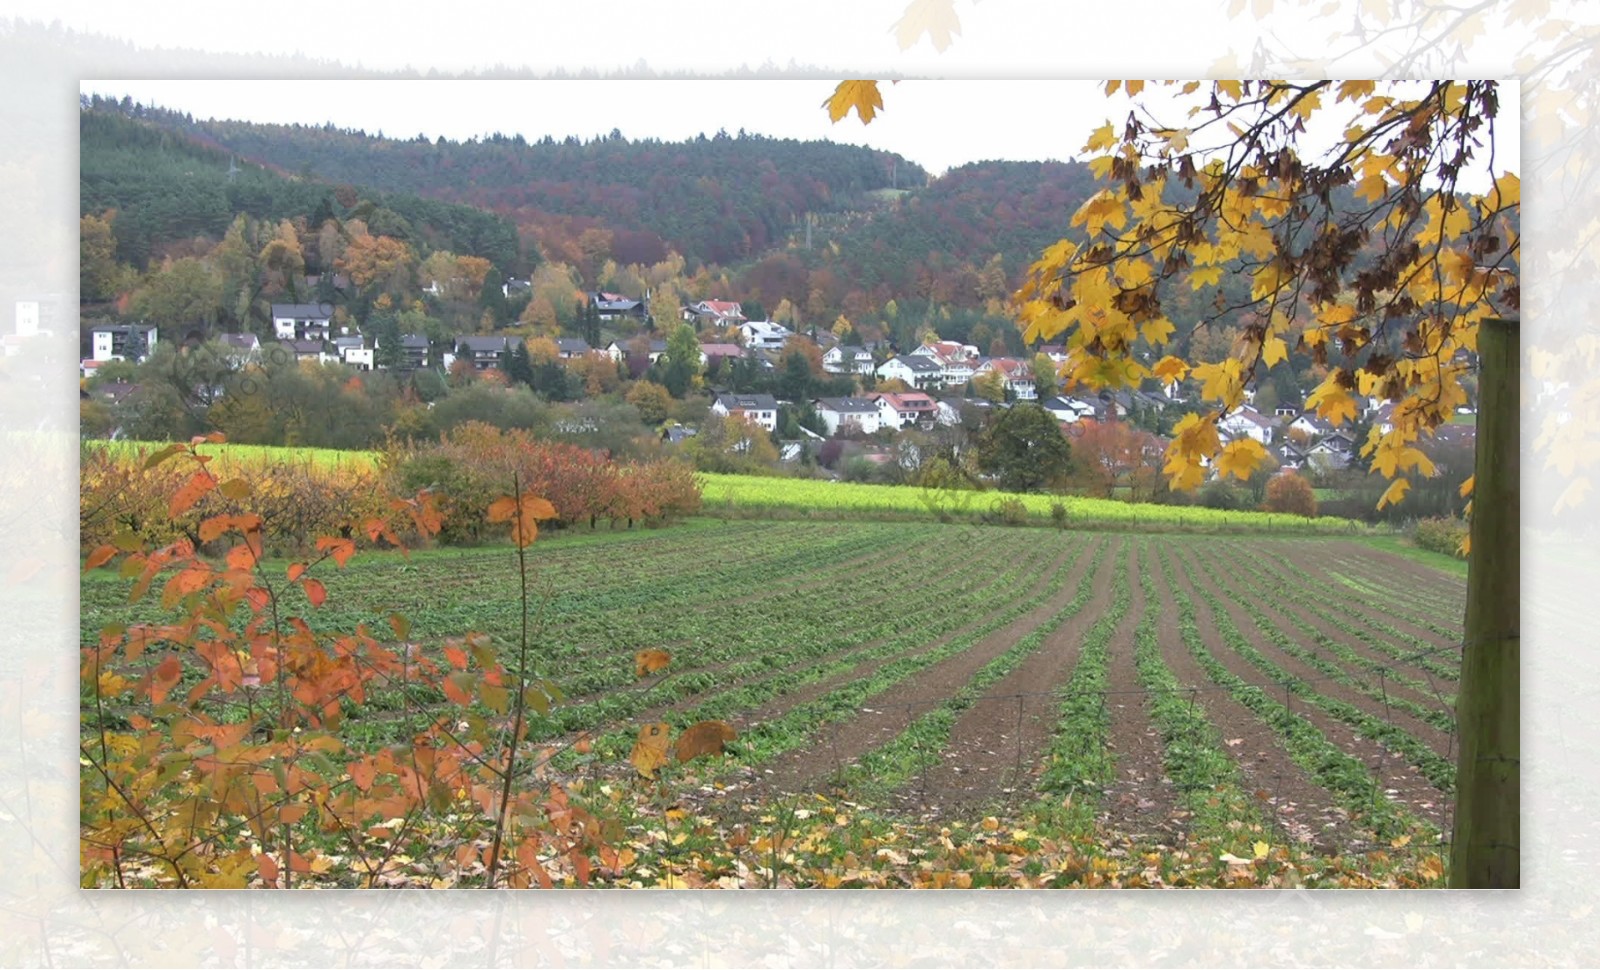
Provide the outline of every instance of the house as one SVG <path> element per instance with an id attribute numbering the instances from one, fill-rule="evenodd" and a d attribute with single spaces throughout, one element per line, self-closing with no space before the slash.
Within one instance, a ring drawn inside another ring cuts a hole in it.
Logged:
<path id="1" fill-rule="evenodd" d="M 868 399 L 875 401 L 879 409 L 883 426 L 899 429 L 911 426 L 930 428 L 936 423 L 938 416 L 938 405 L 928 394 L 918 392 L 892 393 L 877 392 L 867 395 Z"/>
<path id="2" fill-rule="evenodd" d="M 236 367 L 241 367 L 258 361 L 260 356 L 260 340 L 254 333 L 224 333 L 218 336 L 218 343 L 222 346 L 225 357 Z"/>
<path id="3" fill-rule="evenodd" d="M 1370 413 L 1369 417 L 1372 426 L 1377 428 L 1382 433 L 1387 433 L 1394 429 L 1394 413 L 1396 406 L 1393 401 L 1384 401 L 1380 406 Z"/>
<path id="4" fill-rule="evenodd" d="M 506 278 L 502 286 L 502 294 L 508 299 L 515 295 L 519 295 L 531 293 L 531 280 L 526 279 Z"/>
<path id="5" fill-rule="evenodd" d="M 1098 409 L 1093 405 L 1074 398 L 1055 396 L 1041 402 L 1041 406 L 1060 422 L 1072 424 L 1081 420 L 1093 418 Z"/>
<path id="6" fill-rule="evenodd" d="M 375 368 L 374 350 L 365 346 L 364 338 L 357 336 L 344 336 L 335 338 L 332 342 L 335 355 L 346 365 L 359 370 L 369 371 Z"/>
<path id="7" fill-rule="evenodd" d="M 1281 468 L 1297 471 L 1304 469 L 1309 461 L 1305 450 L 1291 442 L 1285 442 L 1279 450 Z"/>
<path id="8" fill-rule="evenodd" d="M 1350 432 L 1343 429 L 1337 429 L 1326 435 L 1305 452 L 1307 464 L 1319 470 L 1340 469 L 1347 467 L 1356 448 L 1354 437 Z"/>
<path id="9" fill-rule="evenodd" d="M 971 378 L 975 380 L 984 374 L 997 373 L 1001 375 L 1002 386 L 1008 400 L 1031 401 L 1037 400 L 1037 389 L 1030 363 L 1013 358 L 997 357 L 984 360 L 972 370 Z"/>
<path id="10" fill-rule="evenodd" d="M 710 409 L 712 413 L 727 417 L 738 416 L 765 429 L 770 432 L 776 430 L 778 403 L 771 395 L 757 394 L 724 394 L 717 395 Z"/>
<path id="11" fill-rule="evenodd" d="M 966 345 L 950 341 L 938 341 L 924 344 L 912 352 L 912 356 L 922 356 L 933 360 L 940 366 L 943 385 L 954 386 L 970 382 L 979 358 L 978 349 L 972 345 Z"/>
<path id="12" fill-rule="evenodd" d="M 742 359 L 745 355 L 745 349 L 736 344 L 722 343 L 702 343 L 700 347 L 702 366 L 706 368 L 714 367 L 719 361 Z"/>
<path id="13" fill-rule="evenodd" d="M 740 325 L 746 321 L 739 302 L 714 300 L 704 300 L 682 308 L 683 319 L 698 326 L 707 325 L 719 328 L 725 328 Z"/>
<path id="14" fill-rule="evenodd" d="M 678 422 L 674 422 L 662 428 L 660 434 L 661 440 L 670 444 L 680 444 L 689 438 L 697 435 L 697 430 L 685 426 Z"/>
<path id="15" fill-rule="evenodd" d="M 906 355 L 891 358 L 876 369 L 876 374 L 880 380 L 899 380 L 915 389 L 922 390 L 943 386 L 943 368 L 930 357 L 918 355 Z"/>
<path id="16" fill-rule="evenodd" d="M 657 362 L 667 349 L 667 342 L 662 339 L 651 339 L 646 343 L 638 341 L 629 341 L 626 345 L 613 340 L 604 351 L 615 361 L 620 362 L 626 360 L 635 363 L 634 358 L 642 352 L 646 361 L 645 368 Z"/>
<path id="17" fill-rule="evenodd" d="M 587 294 L 588 298 L 595 307 L 597 314 L 602 321 L 612 321 L 622 318 L 644 319 L 647 314 L 646 306 L 642 301 L 630 299 L 620 294 L 596 291 Z"/>
<path id="18" fill-rule="evenodd" d="M 157 344 L 159 335 L 157 327 L 138 324 L 124 324 L 118 325 L 106 324 L 91 328 L 91 359 L 98 361 L 119 360 L 138 362 L 153 352 Z"/>
<path id="19" fill-rule="evenodd" d="M 882 427 L 882 414 L 876 401 L 859 397 L 817 398 L 813 403 L 817 414 L 827 427 L 828 434 L 832 436 L 844 431 L 871 435 Z"/>
<path id="20" fill-rule="evenodd" d="M 480 371 L 500 367 L 502 353 L 508 353 L 515 348 L 511 339 L 503 336 L 466 336 L 458 339 L 456 347 L 456 357 L 470 361 L 474 368 Z"/>
<path id="21" fill-rule="evenodd" d="M 426 368 L 430 348 L 430 344 L 427 336 L 416 334 L 405 334 L 400 337 L 401 351 L 401 360 L 400 369 L 408 371 Z"/>
<path id="22" fill-rule="evenodd" d="M 585 339 L 576 337 L 562 337 L 555 340 L 558 356 L 562 360 L 582 358 L 593 350 Z"/>
<path id="23" fill-rule="evenodd" d="M 134 383 L 122 381 L 109 381 L 97 385 L 89 393 L 91 397 L 99 398 L 109 404 L 117 405 L 134 392 L 138 390 L 140 385 Z"/>
<path id="24" fill-rule="evenodd" d="M 1249 405 L 1244 405 L 1234 410 L 1218 422 L 1218 430 L 1225 430 L 1235 437 L 1249 437 L 1264 445 L 1272 443 L 1274 436 L 1274 422 Z"/>
<path id="25" fill-rule="evenodd" d="M 332 305 L 327 303 L 313 304 L 283 304 L 275 303 L 270 305 L 275 337 L 279 340 L 328 340 L 331 333 Z"/>
<path id="26" fill-rule="evenodd" d="M 873 373 L 874 367 L 872 353 L 864 348 L 846 346 L 841 344 L 831 348 L 822 355 L 823 370 L 833 374 L 856 374 L 867 375 Z"/>
<path id="27" fill-rule="evenodd" d="M 325 361 L 329 359 L 325 354 L 325 343 L 319 339 L 306 339 L 300 340 L 292 339 L 290 340 L 280 340 L 279 344 L 289 351 L 297 361 Z"/>
<path id="28" fill-rule="evenodd" d="M 747 321 L 739 324 L 740 335 L 745 347 L 757 350 L 781 350 L 790 337 L 794 336 L 793 332 L 782 326 L 771 321 Z"/>
<path id="29" fill-rule="evenodd" d="M 1331 423 L 1312 412 L 1304 412 L 1297 417 L 1287 426 L 1290 431 L 1297 432 L 1310 440 L 1314 440 L 1333 431 L 1334 427 Z"/>

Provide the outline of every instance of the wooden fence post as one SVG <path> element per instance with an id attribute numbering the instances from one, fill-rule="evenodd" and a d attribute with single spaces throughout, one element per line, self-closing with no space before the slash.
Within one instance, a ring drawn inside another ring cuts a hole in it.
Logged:
<path id="1" fill-rule="evenodd" d="M 1479 326 L 1480 391 L 1462 667 L 1457 704 L 1459 748 L 1449 880 L 1451 888 L 1520 888 L 1520 490 L 1519 486 L 1520 346 L 1517 321 L 1486 319 Z"/>

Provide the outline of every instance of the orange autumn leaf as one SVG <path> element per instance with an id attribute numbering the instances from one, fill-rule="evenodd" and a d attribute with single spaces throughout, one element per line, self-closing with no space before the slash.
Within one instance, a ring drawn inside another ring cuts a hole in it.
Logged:
<path id="1" fill-rule="evenodd" d="M 314 607 L 319 607 L 325 602 L 327 595 L 325 587 L 319 580 L 307 578 L 303 582 L 303 587 L 309 600 Z"/>
<path id="2" fill-rule="evenodd" d="M 647 649 L 636 652 L 636 677 L 642 677 L 668 666 L 671 660 L 670 654 L 666 651 L 658 649 Z"/>
<path id="3" fill-rule="evenodd" d="M 678 761 L 685 762 L 701 755 L 723 753 L 726 742 L 736 738 L 737 734 L 730 724 L 719 720 L 712 720 L 698 723 L 688 728 L 680 735 L 675 748 L 675 754 Z"/>
<path id="4" fill-rule="evenodd" d="M 341 569 L 357 551 L 353 540 L 329 536 L 324 536 L 317 539 L 316 548 L 320 551 L 326 552 L 335 562 Z"/>
<path id="5" fill-rule="evenodd" d="M 554 506 L 545 499 L 525 494 L 519 500 L 510 496 L 504 496 L 491 503 L 486 517 L 491 522 L 511 521 L 512 525 L 512 540 L 520 547 L 525 547 L 537 538 L 537 520 L 552 519 L 557 516 Z"/>
<path id="6" fill-rule="evenodd" d="M 201 498 L 215 487 L 217 479 L 207 471 L 202 469 L 193 473 L 190 477 L 173 495 L 169 503 L 169 515 L 175 518 L 195 505 Z"/>
<path id="7" fill-rule="evenodd" d="M 87 571 L 98 567 L 108 562 L 117 554 L 118 550 L 113 545 L 102 545 L 93 550 L 85 561 L 84 570 Z"/>

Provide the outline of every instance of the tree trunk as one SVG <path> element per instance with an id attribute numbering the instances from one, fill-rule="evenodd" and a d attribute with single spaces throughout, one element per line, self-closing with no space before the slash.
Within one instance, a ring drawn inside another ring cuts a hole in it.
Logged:
<path id="1" fill-rule="evenodd" d="M 1488 318 L 1479 328 L 1480 388 L 1463 657 L 1457 704 L 1459 751 L 1449 881 L 1451 888 L 1520 888 L 1520 520 L 1519 457 L 1520 383 L 1518 323 Z"/>

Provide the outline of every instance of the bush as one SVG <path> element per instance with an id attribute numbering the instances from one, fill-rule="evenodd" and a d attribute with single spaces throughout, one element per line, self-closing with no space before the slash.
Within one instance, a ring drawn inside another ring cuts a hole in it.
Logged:
<path id="1" fill-rule="evenodd" d="M 486 525 L 488 503 L 507 492 L 515 475 L 525 492 L 545 497 L 556 508 L 558 524 L 636 523 L 691 515 L 700 510 L 701 498 L 692 467 L 679 461 L 617 462 L 575 445 L 539 440 L 521 430 L 503 431 L 477 421 L 461 426 L 440 441 L 404 451 L 395 463 L 394 479 L 402 492 L 431 487 L 438 493 L 445 518 L 443 542 L 471 543 L 482 542 L 491 526 Z"/>
<path id="2" fill-rule="evenodd" d="M 1229 511 L 1235 511 L 1243 508 L 1244 500 L 1236 487 L 1219 478 L 1204 486 L 1198 497 L 1199 504 L 1207 508 Z"/>
<path id="3" fill-rule="evenodd" d="M 1000 498 L 993 502 L 987 521 L 1009 526 L 1021 526 L 1027 523 L 1029 516 L 1027 504 L 1018 498 Z"/>
<path id="4" fill-rule="evenodd" d="M 1266 510 L 1272 512 L 1299 515 L 1314 519 L 1318 514 L 1316 498 L 1310 482 L 1295 472 L 1289 471 L 1274 476 L 1266 485 Z"/>
<path id="5" fill-rule="evenodd" d="M 1418 520 L 1411 530 L 1412 541 L 1420 548 L 1458 558 L 1466 558 L 1460 553 L 1461 546 L 1469 534 L 1469 524 L 1463 519 L 1448 517 L 1435 517 Z"/>

